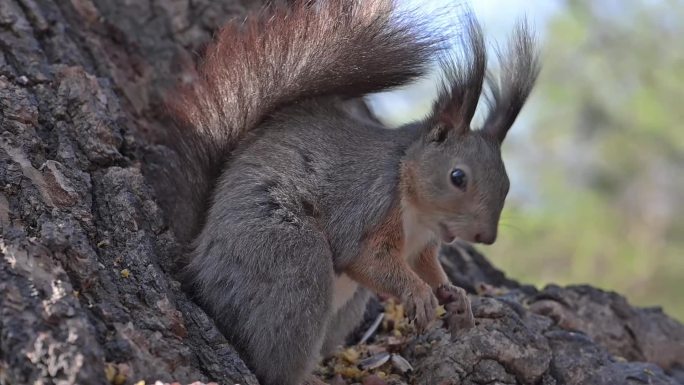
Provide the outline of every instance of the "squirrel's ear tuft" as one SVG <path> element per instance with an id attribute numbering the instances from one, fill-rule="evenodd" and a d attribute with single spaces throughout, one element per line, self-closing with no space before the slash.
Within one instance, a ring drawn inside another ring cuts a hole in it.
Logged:
<path id="1" fill-rule="evenodd" d="M 515 121 L 533 88 L 540 69 L 539 60 L 534 37 L 530 32 L 527 24 L 523 19 L 518 25 L 508 44 L 508 48 L 504 51 L 499 51 L 498 55 L 500 63 L 500 74 L 496 80 L 493 76 L 488 76 L 488 87 L 490 92 L 487 96 L 487 101 L 490 113 L 485 122 L 483 129 L 485 135 L 492 137 L 499 142 L 503 141 L 508 131 Z"/>
<path id="2" fill-rule="evenodd" d="M 449 56 L 441 58 L 440 65 L 443 75 L 441 90 L 437 100 L 434 104 L 429 120 L 430 131 L 428 135 L 431 138 L 445 138 L 448 133 L 463 134 L 470 130 L 470 124 L 476 110 L 480 97 L 486 73 L 486 49 L 482 32 L 480 25 L 474 17 L 469 15 L 464 22 L 466 27 L 462 37 L 462 52 L 464 57 L 462 61 Z"/>

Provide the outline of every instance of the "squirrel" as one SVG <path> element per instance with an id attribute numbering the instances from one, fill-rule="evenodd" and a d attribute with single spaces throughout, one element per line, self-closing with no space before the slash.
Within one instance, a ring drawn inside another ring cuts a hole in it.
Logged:
<path id="1" fill-rule="evenodd" d="M 533 88 L 539 69 L 534 40 L 523 22 L 517 27 L 507 51 L 500 53 L 501 70 L 497 79 L 487 75 L 485 39 L 475 18 L 468 18 L 464 42 L 465 64 L 442 54 L 447 39 L 426 27 L 429 21 L 398 11 L 394 0 L 324 0 L 320 1 L 296 0 L 288 6 L 276 5 L 248 16 L 242 23 L 230 23 L 219 31 L 197 67 L 197 80 L 179 87 L 168 104 L 175 121 L 169 131 L 172 143 L 182 161 L 181 199 L 191 204 L 193 242 L 182 274 L 186 284 L 263 385 L 296 385 L 307 382 L 317 359 L 331 351 L 361 320 L 370 292 L 386 293 L 401 300 L 419 331 L 435 318 L 439 303 L 449 303 L 460 327 L 473 323 L 466 291 L 451 284 L 437 258 L 439 244 L 457 239 L 491 245 L 496 240 L 498 220 L 510 185 L 499 148 Z M 371 119 L 361 119 L 341 107 L 344 101 L 404 85 L 426 74 L 438 58 L 444 74 L 443 86 L 428 118 L 392 130 Z M 488 94 L 489 113 L 480 129 L 471 129 L 471 123 L 482 94 Z"/>

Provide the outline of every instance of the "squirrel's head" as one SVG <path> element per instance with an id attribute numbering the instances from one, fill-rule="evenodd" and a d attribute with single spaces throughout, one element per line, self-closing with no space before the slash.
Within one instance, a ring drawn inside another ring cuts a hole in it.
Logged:
<path id="1" fill-rule="evenodd" d="M 500 54 L 500 76 L 496 79 L 486 76 L 486 50 L 479 26 L 472 21 L 469 32 L 469 42 L 466 53 L 470 61 L 465 65 L 459 65 L 452 61 L 442 63 L 445 74 L 444 86 L 429 118 L 421 123 L 422 135 L 408 150 L 402 164 L 401 176 L 403 204 L 412 206 L 419 215 L 420 220 L 447 243 L 458 237 L 467 241 L 489 244 L 495 242 L 499 218 L 510 186 L 501 156 L 501 144 L 518 115 L 534 85 L 539 69 L 534 43 L 524 23 L 519 25 L 506 53 Z M 489 113 L 482 128 L 472 130 L 471 123 L 483 89 L 487 77 Z"/>

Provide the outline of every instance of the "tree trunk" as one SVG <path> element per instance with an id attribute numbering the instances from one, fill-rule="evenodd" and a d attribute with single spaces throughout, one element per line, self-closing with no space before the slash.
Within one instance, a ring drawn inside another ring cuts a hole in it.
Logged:
<path id="1" fill-rule="evenodd" d="M 221 383 L 257 384 L 254 377 L 205 314 L 185 296 L 171 276 L 171 261 L 180 249 L 168 227 L 140 170 L 141 151 L 158 125 L 158 109 L 163 91 L 179 80 L 174 76 L 193 61 L 193 52 L 209 39 L 217 24 L 245 12 L 245 5 L 236 0 L 129 0 L 1 0 L 0 9 L 0 225 L 2 229 L 0 271 L 0 384 L 56 383 L 77 384 L 131 383 L 138 380 L 217 381 Z"/>
<path id="2" fill-rule="evenodd" d="M 160 109 L 163 94 L 176 82 L 218 25 L 260 3 L 256 1 L 222 0 L 0 0 L 0 255 L 0 384 L 133 384 L 140 380 L 173 382 L 214 381 L 224 384 L 257 384 L 256 380 L 207 315 L 187 297 L 173 278 L 173 262 L 183 249 L 168 224 L 183 221 L 166 220 L 151 187 L 157 183 L 155 172 L 163 172 L 165 151 L 151 144 L 163 127 Z M 550 288 L 540 292 L 507 279 L 472 250 L 460 246 L 442 255 L 453 279 L 471 291 L 497 298 L 474 297 L 474 308 L 484 322 L 457 344 L 443 344 L 432 353 L 415 355 L 415 345 L 406 348 L 416 367 L 416 382 L 426 384 L 452 376 L 465 384 L 500 373 L 500 383 L 573 383 L 567 377 L 576 372 L 617 371 L 622 377 L 641 367 L 614 364 L 611 354 L 630 360 L 654 362 L 676 377 L 684 363 L 684 332 L 682 326 L 661 313 L 630 308 L 620 297 L 586 288 Z M 523 329 L 522 336 L 498 341 L 490 331 L 512 327 Z M 586 359 L 570 366 L 573 349 L 584 349 Z M 457 365 L 443 357 L 451 354 L 470 368 L 458 375 Z M 661 381 L 675 380 L 649 365 Z M 158 163 L 149 165 L 142 155 L 151 153 Z M 579 340 L 569 329 L 579 330 L 589 337 Z M 521 348 L 530 354 L 514 356 Z M 492 294 L 497 287 L 506 293 Z"/>

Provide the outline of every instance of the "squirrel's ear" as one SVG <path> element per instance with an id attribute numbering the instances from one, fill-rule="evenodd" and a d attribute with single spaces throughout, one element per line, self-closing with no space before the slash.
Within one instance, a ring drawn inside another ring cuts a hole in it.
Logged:
<path id="1" fill-rule="evenodd" d="M 432 110 L 429 121 L 430 130 L 428 137 L 438 139 L 445 138 L 447 134 L 464 134 L 470 130 L 470 124 L 477 107 L 481 93 L 486 72 L 486 49 L 481 28 L 474 17 L 468 17 L 465 22 L 466 28 L 462 38 L 463 42 L 463 55 L 465 59 L 462 62 L 452 57 L 445 57 L 440 60 L 440 65 L 443 76 L 441 90 Z"/>
<path id="2" fill-rule="evenodd" d="M 530 32 L 527 23 L 523 20 L 518 25 L 508 44 L 508 50 L 498 52 L 500 64 L 500 74 L 497 80 L 488 75 L 489 92 L 487 98 L 490 112 L 483 127 L 483 132 L 499 142 L 503 141 L 508 131 L 513 124 L 532 90 L 540 69 L 538 55 L 534 38 Z"/>

